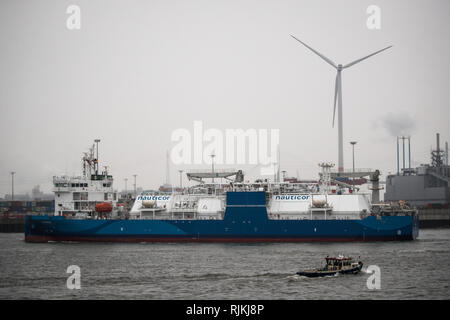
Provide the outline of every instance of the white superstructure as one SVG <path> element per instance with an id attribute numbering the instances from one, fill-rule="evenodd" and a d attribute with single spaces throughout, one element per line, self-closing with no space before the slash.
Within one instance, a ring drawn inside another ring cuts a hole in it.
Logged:
<path id="1" fill-rule="evenodd" d="M 182 193 L 163 194 L 151 193 L 143 193 L 138 196 L 130 212 L 130 219 L 223 219 L 226 205 L 226 191 L 238 191 L 265 190 L 267 194 L 266 205 L 269 219 L 291 220 L 316 219 L 338 220 L 353 219 L 360 219 L 371 213 L 370 195 L 365 193 L 343 193 L 326 185 L 326 191 L 318 186 L 290 183 L 236 183 L 231 186 L 216 184 L 204 184 L 187 189 Z"/>
<path id="2" fill-rule="evenodd" d="M 91 215 L 95 210 L 96 205 L 108 202 L 114 208 L 117 202 L 117 192 L 113 188 L 113 177 L 108 174 L 106 166 L 104 172 L 98 173 L 98 145 L 97 148 L 97 157 L 94 156 L 95 144 L 90 149 L 88 153 L 84 153 L 82 160 L 83 175 L 78 177 L 58 176 L 53 176 L 53 191 L 55 194 L 55 215 L 65 215 L 72 216 L 77 215 L 82 216 Z"/>

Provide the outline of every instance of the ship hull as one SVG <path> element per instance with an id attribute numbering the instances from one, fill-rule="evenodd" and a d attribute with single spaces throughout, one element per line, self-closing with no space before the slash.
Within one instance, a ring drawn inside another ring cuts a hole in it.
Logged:
<path id="1" fill-rule="evenodd" d="M 227 194 L 227 206 L 223 220 L 76 220 L 58 216 L 25 216 L 25 241 L 32 242 L 65 241 L 108 242 L 332 242 L 376 241 L 403 240 L 414 240 L 418 234 L 418 221 L 417 216 L 385 216 L 381 217 L 369 216 L 363 219 L 347 220 L 276 220 L 268 219 L 265 203 L 265 192 L 233 192 Z"/>
<path id="2" fill-rule="evenodd" d="M 202 238 L 186 237 L 139 237 L 135 236 L 129 237 L 118 236 L 108 237 L 69 236 L 33 236 L 25 236 L 25 241 L 28 242 L 40 243 L 47 242 L 98 242 L 143 243 L 147 242 L 160 243 L 170 243 L 179 242 L 190 243 L 194 242 L 205 243 L 266 243 L 309 242 L 361 242 L 384 241 L 396 241 L 413 240 L 413 238 L 409 236 L 399 236 L 365 237 L 343 238 L 330 237 L 310 238 L 301 237 L 293 238 L 276 238 L 264 237 L 266 238 L 236 237 L 225 238 L 217 237 Z"/>

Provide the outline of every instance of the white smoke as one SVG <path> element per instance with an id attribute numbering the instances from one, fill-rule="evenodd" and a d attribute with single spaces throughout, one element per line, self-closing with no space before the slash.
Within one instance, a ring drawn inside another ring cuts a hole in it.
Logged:
<path id="1" fill-rule="evenodd" d="M 388 113 L 379 120 L 379 125 L 388 131 L 390 135 L 395 137 L 405 135 L 411 135 L 416 128 L 416 122 L 412 116 L 408 114 L 402 113 L 403 114 L 398 113 L 394 114 L 395 113 Z"/>

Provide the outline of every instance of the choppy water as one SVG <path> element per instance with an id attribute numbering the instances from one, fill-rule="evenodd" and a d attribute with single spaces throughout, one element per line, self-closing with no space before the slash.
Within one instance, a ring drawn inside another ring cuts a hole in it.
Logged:
<path id="1" fill-rule="evenodd" d="M 32 244 L 23 242 L 23 234 L 0 234 L 0 299 L 222 299 L 450 299 L 450 229 L 420 230 L 420 237 L 417 241 L 398 242 L 346 243 L 230 244 L 184 244 L 176 243 L 162 244 L 64 243 Z M 339 254 L 361 256 L 365 271 L 368 265 L 378 265 L 381 272 L 381 289 L 369 290 L 366 283 L 371 274 L 364 272 L 357 275 L 344 275 L 322 278 L 307 278 L 294 275 L 298 270 L 321 265 L 325 256 Z M 69 276 L 66 272 L 68 265 L 78 265 L 81 269 L 81 290 L 67 290 L 66 281 Z"/>

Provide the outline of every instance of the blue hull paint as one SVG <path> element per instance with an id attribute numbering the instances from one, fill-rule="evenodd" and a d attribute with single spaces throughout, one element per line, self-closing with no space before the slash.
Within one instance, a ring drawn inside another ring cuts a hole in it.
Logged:
<path id="1" fill-rule="evenodd" d="M 265 203 L 265 192 L 228 192 L 227 197 L 227 207 L 223 220 L 75 220 L 57 216 L 25 216 L 25 240 L 30 242 L 63 241 L 116 241 L 120 242 L 133 241 L 165 242 L 172 241 L 190 241 L 221 242 L 240 241 L 244 242 L 311 241 L 363 241 L 386 240 L 414 240 L 418 234 L 418 216 L 384 216 L 379 219 L 373 215 L 361 220 L 272 220 L 268 219 Z"/>

